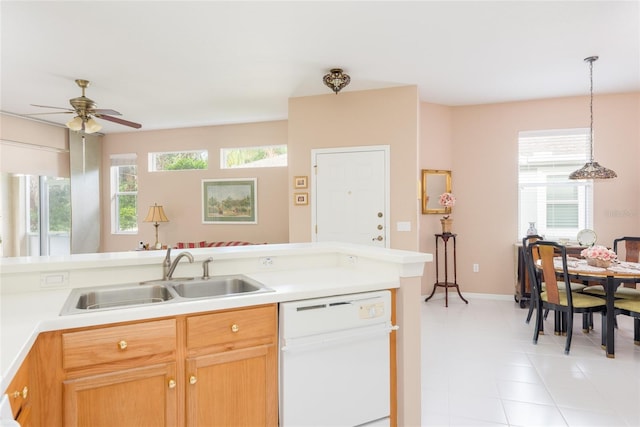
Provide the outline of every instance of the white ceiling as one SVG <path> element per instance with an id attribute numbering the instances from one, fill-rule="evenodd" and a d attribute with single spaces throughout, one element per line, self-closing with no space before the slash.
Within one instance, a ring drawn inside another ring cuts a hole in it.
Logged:
<path id="1" fill-rule="evenodd" d="M 640 1 L 354 1 L 225 2 L 213 1 L 51 1 L 39 2 L 2 0 L 1 5 L 1 110 L 19 115 L 47 111 L 29 104 L 69 107 L 68 100 L 81 94 L 73 79 L 80 78 L 92 81 L 86 95 L 103 108 L 117 109 L 125 119 L 142 123 L 142 130 L 286 119 L 288 98 L 332 93 L 320 80 L 330 67 L 342 67 L 353 78 L 344 92 L 416 84 L 422 101 L 454 106 L 589 94 L 588 66 L 582 59 L 597 54 L 601 59 L 594 64 L 594 93 L 640 91 Z M 58 123 L 66 123 L 72 115 L 58 114 L 38 117 Z M 103 122 L 105 133 L 131 131 L 124 126 Z"/>

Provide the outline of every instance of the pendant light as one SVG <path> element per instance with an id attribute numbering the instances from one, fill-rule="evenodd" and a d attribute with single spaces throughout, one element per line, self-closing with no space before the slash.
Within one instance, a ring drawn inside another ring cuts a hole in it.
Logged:
<path id="1" fill-rule="evenodd" d="M 329 73 L 323 76 L 323 80 L 324 84 L 333 90 L 337 96 L 338 92 L 350 83 L 350 77 L 348 74 L 344 73 L 342 69 L 338 68 L 332 68 Z"/>
<path id="2" fill-rule="evenodd" d="M 617 177 L 617 173 L 612 170 L 604 167 L 594 160 L 593 129 L 593 62 L 598 60 L 598 56 L 592 56 L 584 59 L 584 61 L 589 63 L 590 75 L 590 131 L 589 135 L 590 155 L 590 160 L 581 168 L 573 172 L 569 175 L 569 179 L 575 180 L 580 179 L 609 179 Z"/>

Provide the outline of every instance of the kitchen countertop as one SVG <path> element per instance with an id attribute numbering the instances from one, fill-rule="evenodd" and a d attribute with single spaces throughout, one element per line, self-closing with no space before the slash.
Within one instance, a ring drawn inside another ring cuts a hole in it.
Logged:
<path id="1" fill-rule="evenodd" d="M 262 259 L 266 256 L 278 257 L 278 262 L 289 257 L 294 257 L 299 268 L 293 268 L 284 263 L 284 268 L 271 270 L 263 268 L 242 273 L 274 290 L 274 292 L 206 299 L 184 300 L 169 303 L 60 316 L 60 311 L 70 293 L 73 286 L 63 289 L 33 290 L 33 286 L 24 288 L 31 291 L 2 293 L 0 303 L 1 332 L 0 391 L 5 389 L 41 332 L 218 310 L 304 299 L 385 289 L 398 288 L 400 284 L 399 277 L 421 275 L 424 263 L 432 260 L 431 254 L 364 247 L 357 245 L 292 244 L 288 245 L 263 245 L 242 250 L 191 250 L 197 261 L 212 255 L 222 271 L 213 270 L 212 275 L 228 274 L 231 267 L 225 267 L 224 261 L 234 262 L 240 259 Z M 140 258 L 134 254 L 114 256 L 96 254 L 96 258 L 85 256 L 35 262 L 28 269 L 25 261 L 15 260 L 2 263 L 2 274 L 26 275 L 38 272 L 80 268 L 100 268 L 109 263 L 117 265 L 119 258 L 123 263 L 122 267 L 139 264 Z M 329 253 L 339 254 L 335 261 L 324 261 L 329 265 L 319 265 L 318 255 Z M 151 258 L 150 264 L 159 269 L 158 260 L 165 255 L 161 253 Z M 403 266 L 410 270 L 403 273 Z M 352 257 L 358 257 L 357 263 Z"/>

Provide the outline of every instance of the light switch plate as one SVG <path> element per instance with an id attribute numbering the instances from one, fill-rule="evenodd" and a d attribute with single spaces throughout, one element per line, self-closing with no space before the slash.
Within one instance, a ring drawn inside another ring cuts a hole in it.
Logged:
<path id="1" fill-rule="evenodd" d="M 401 231 L 407 232 L 411 231 L 411 222 L 407 221 L 401 221 L 397 222 L 397 231 L 403 232 Z"/>

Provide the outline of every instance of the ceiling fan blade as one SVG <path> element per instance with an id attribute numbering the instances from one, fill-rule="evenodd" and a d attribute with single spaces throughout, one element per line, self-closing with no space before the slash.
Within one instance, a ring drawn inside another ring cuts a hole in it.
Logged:
<path id="1" fill-rule="evenodd" d="M 137 123 L 118 118 L 112 117 L 108 115 L 96 114 L 96 117 L 109 121 L 123 125 L 131 127 L 138 129 L 142 127 L 142 125 Z"/>
<path id="2" fill-rule="evenodd" d="M 47 115 L 58 114 L 67 114 L 76 113 L 73 111 L 61 111 L 57 112 L 54 112 L 38 113 L 22 114 L 25 116 Z"/>
<path id="3" fill-rule="evenodd" d="M 47 106 L 45 105 L 30 104 L 31 106 L 43 108 L 49 108 L 56 109 L 65 110 L 69 112 L 74 112 L 74 110 L 64 107 Z"/>
<path id="4" fill-rule="evenodd" d="M 96 114 L 104 114 L 114 116 L 119 116 L 123 115 L 119 112 L 111 109 L 93 109 L 95 110 L 91 110 Z"/>

